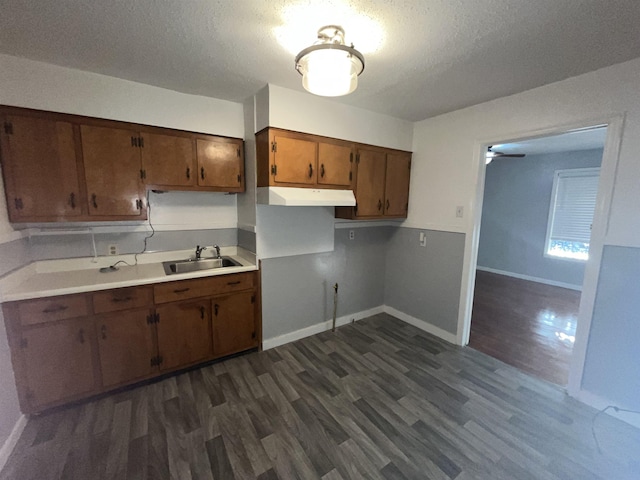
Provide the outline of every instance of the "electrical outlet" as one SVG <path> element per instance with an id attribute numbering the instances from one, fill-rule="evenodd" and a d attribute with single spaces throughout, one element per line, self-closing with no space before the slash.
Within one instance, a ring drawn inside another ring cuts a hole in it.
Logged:
<path id="1" fill-rule="evenodd" d="M 457 206 L 456 209 L 456 217 L 459 218 L 463 218 L 463 213 L 464 211 L 463 206 Z"/>
<path id="2" fill-rule="evenodd" d="M 350 230 L 349 233 L 349 238 L 350 240 L 354 240 L 355 236 L 355 234 L 354 230 Z"/>
<path id="3" fill-rule="evenodd" d="M 118 245 L 116 244 L 110 244 L 112 245 L 108 245 L 108 255 L 118 255 Z"/>

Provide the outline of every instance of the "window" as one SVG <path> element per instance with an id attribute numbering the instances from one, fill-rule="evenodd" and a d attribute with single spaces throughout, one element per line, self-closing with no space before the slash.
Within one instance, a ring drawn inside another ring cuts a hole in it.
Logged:
<path id="1" fill-rule="evenodd" d="M 591 231 L 596 202 L 600 168 L 581 168 L 583 169 L 559 170 L 555 172 L 549 215 L 545 248 L 545 255 L 562 258 L 586 261 L 588 257 Z"/>

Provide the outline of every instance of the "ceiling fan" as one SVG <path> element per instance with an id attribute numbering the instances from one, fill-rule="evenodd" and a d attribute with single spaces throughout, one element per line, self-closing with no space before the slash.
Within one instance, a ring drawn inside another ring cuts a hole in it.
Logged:
<path id="1" fill-rule="evenodd" d="M 486 159 L 486 164 L 488 164 L 495 158 L 501 157 L 508 158 L 520 158 L 525 157 L 526 154 L 507 154 L 502 152 L 494 151 L 492 150 L 492 146 L 488 146 L 487 152 L 485 157 Z"/>

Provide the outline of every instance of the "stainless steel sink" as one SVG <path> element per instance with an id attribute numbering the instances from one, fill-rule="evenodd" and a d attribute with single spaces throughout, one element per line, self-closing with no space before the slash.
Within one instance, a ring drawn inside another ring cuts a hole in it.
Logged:
<path id="1" fill-rule="evenodd" d="M 236 266 L 241 266 L 241 264 L 235 260 L 229 257 L 222 257 L 218 258 L 208 258 L 196 260 L 190 260 L 192 259 L 162 262 L 166 274 L 168 275 L 220 268 Z"/>

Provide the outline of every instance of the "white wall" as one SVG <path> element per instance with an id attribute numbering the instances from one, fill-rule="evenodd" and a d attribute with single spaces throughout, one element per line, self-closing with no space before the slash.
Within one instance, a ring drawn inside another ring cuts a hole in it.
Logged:
<path id="1" fill-rule="evenodd" d="M 111 77 L 0 54 L 0 104 L 75 114 L 240 138 L 244 137 L 243 104 L 211 98 L 186 94 Z M 173 196 L 171 203 L 159 198 L 154 214 L 161 227 L 165 222 L 172 225 L 166 228 L 176 229 L 184 225 L 199 225 L 204 229 L 220 223 L 237 224 L 236 196 L 224 197 L 219 194 L 204 194 L 210 197 L 204 202 L 213 207 L 203 215 L 201 209 L 193 209 L 194 202 L 200 204 L 203 197 L 201 192 L 196 202 L 194 194 L 187 193 Z M 12 239 L 12 229 L 7 220 L 4 192 L 0 191 L 0 237 Z"/>
<path id="2" fill-rule="evenodd" d="M 620 125 L 615 116 L 625 116 L 618 158 L 616 154 L 616 144 L 610 141 L 605 149 L 602 175 L 611 178 L 613 194 L 599 199 L 599 209 L 611 202 L 610 214 L 601 225 L 604 244 L 640 247 L 640 215 L 637 208 L 640 203 L 640 162 L 638 158 L 640 146 L 640 59 L 628 62 L 521 93 L 416 123 L 413 136 L 414 164 L 411 181 L 411 197 L 408 223 L 425 228 L 466 232 L 465 261 L 461 291 L 461 308 L 458 337 L 462 338 L 462 318 L 465 314 L 467 295 L 471 290 L 474 259 L 472 253 L 475 232 L 473 223 L 479 207 L 478 194 L 482 184 L 481 145 L 517 139 L 535 131 L 545 133 L 557 129 L 606 123 L 611 118 L 613 125 Z M 585 329 L 590 323 L 597 282 L 597 265 L 602 252 L 602 244 L 587 268 L 574 357 L 588 355 Z M 572 369 L 573 389 L 580 387 L 582 370 Z M 461 219 L 454 217 L 457 204 L 465 207 L 465 217 Z M 613 161 L 606 165 L 607 150 L 613 153 Z"/>

